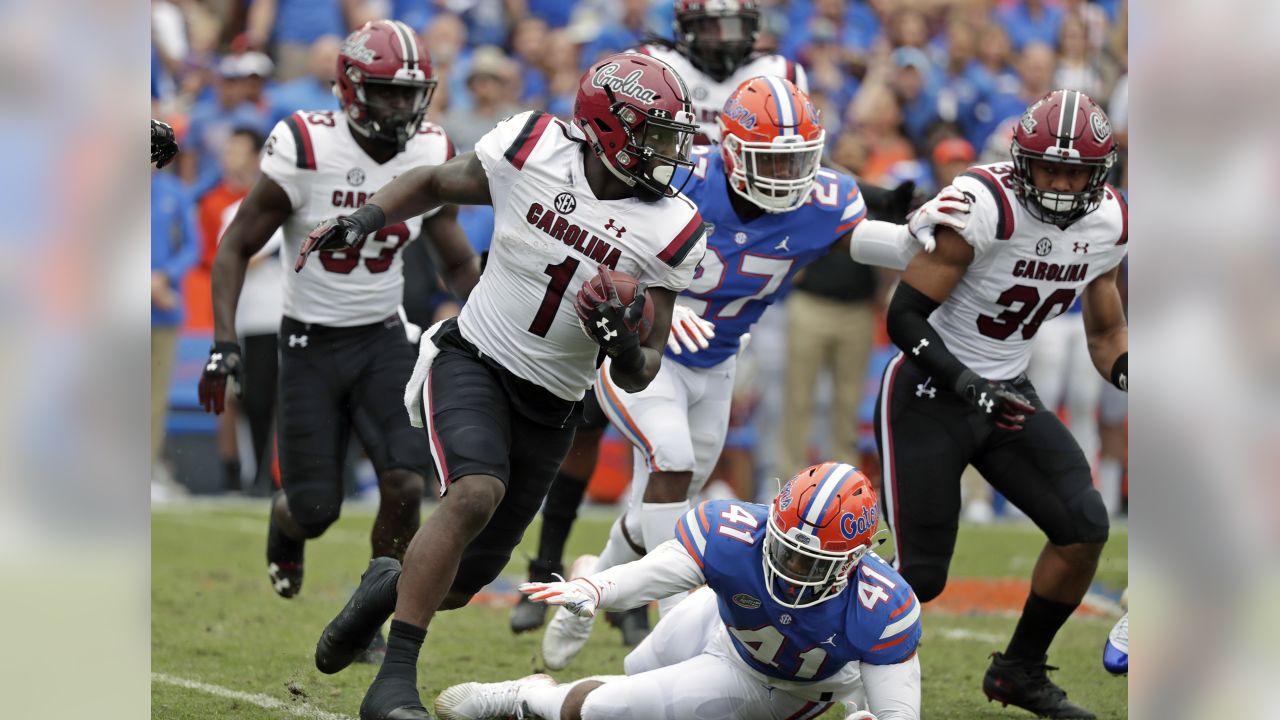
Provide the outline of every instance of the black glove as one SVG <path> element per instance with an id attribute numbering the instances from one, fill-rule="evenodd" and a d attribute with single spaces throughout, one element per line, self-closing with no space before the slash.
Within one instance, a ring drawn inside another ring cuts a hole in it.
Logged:
<path id="1" fill-rule="evenodd" d="M 304 268 L 308 255 L 316 251 L 330 251 L 347 249 L 359 243 L 362 238 L 383 228 L 385 224 L 385 214 L 377 205 L 365 204 L 349 215 L 323 221 L 312 230 L 302 244 L 295 265 L 295 272 L 299 272 Z"/>
<path id="2" fill-rule="evenodd" d="M 645 292 L 643 288 L 637 288 L 635 297 L 630 304 L 624 305 L 620 299 L 608 270 L 603 265 L 599 267 L 599 276 L 604 293 L 598 292 L 590 282 L 584 283 L 576 296 L 575 309 L 584 330 L 623 371 L 633 371 L 643 365 L 643 354 L 640 349 L 640 327 L 644 319 Z"/>
<path id="3" fill-rule="evenodd" d="M 966 369 L 957 380 L 955 390 L 960 396 L 972 404 L 986 417 L 993 420 L 997 428 L 1012 431 L 1020 431 L 1027 415 L 1035 414 L 1036 409 L 1027 399 L 1007 382 L 987 380 Z"/>
<path id="4" fill-rule="evenodd" d="M 206 412 L 222 413 L 225 408 L 227 381 L 231 379 L 231 388 L 238 398 L 242 396 L 243 380 L 243 370 L 240 347 L 237 343 L 215 341 L 211 347 L 208 361 L 205 366 L 198 387 L 199 402 Z"/>
<path id="5" fill-rule="evenodd" d="M 151 162 L 156 164 L 156 168 L 163 168 L 175 157 L 179 150 L 172 128 L 166 123 L 153 119 L 151 119 Z"/>

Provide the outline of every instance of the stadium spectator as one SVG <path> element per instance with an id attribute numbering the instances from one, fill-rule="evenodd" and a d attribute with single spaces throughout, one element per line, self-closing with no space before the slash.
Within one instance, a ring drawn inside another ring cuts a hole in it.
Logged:
<path id="1" fill-rule="evenodd" d="M 521 107 L 545 108 L 549 93 L 546 65 L 549 35 L 547 22 L 537 17 L 525 17 L 518 21 L 513 28 L 511 39 L 512 56 L 518 63 L 520 78 L 520 94 L 519 99 Z"/>
<path id="2" fill-rule="evenodd" d="M 179 291 L 183 278 L 197 261 L 198 247 L 194 208 L 189 191 L 175 175 L 153 168 L 151 179 L 151 459 L 155 474 L 166 475 L 159 462 L 164 444 L 166 415 L 169 395 L 168 386 L 171 379 L 180 323 L 182 319 L 182 297 Z"/>
<path id="3" fill-rule="evenodd" d="M 881 184 L 882 177 L 893 164 L 899 161 L 913 158 L 915 154 L 910 143 L 901 131 L 902 113 L 893 92 L 887 85 L 876 82 L 868 82 L 863 84 L 857 95 L 849 107 L 849 126 L 865 140 L 868 150 L 868 158 L 862 170 L 861 179 L 873 184 Z"/>
<path id="4" fill-rule="evenodd" d="M 835 25 L 824 19 L 810 27 L 810 40 L 802 49 L 801 63 L 807 69 L 811 101 L 816 93 L 822 93 L 836 108 L 845 108 L 856 94 L 861 81 L 849 72 L 846 60 L 846 49 L 841 46 Z M 822 113 L 823 121 L 828 121 L 840 113 Z M 834 138 L 837 130 L 828 126 L 828 138 Z"/>
<path id="5" fill-rule="evenodd" d="M 456 107 L 464 108 L 470 105 L 470 98 L 466 88 L 464 69 L 470 58 L 470 50 L 467 46 L 468 34 L 466 25 L 458 16 L 451 13 L 440 13 L 430 23 L 421 35 L 421 42 L 431 56 L 433 68 L 438 80 L 437 88 L 426 118 L 432 122 L 440 123 L 445 110 Z"/>
<path id="6" fill-rule="evenodd" d="M 659 31 L 655 28 L 651 28 L 648 23 L 649 0 L 622 0 L 620 6 L 621 11 L 615 21 L 604 24 L 596 36 L 586 45 L 580 59 L 583 69 L 599 58 L 609 54 L 633 48 L 642 44 L 646 37 Z"/>
<path id="7" fill-rule="evenodd" d="M 994 111 L 991 106 L 992 99 L 1001 95 L 1017 95 L 1022 83 L 1012 65 L 1013 57 L 1008 35 L 1000 25 L 988 22 L 978 31 L 977 62 L 970 63 L 964 73 L 979 94 L 974 107 L 973 123 L 966 128 L 967 139 L 976 147 L 982 146 L 994 126 L 1001 118 L 993 117 Z"/>
<path id="8" fill-rule="evenodd" d="M 326 35 L 346 36 L 348 28 L 358 28 L 366 22 L 377 18 L 361 0 L 251 0 L 248 12 L 245 41 L 250 49 L 271 51 L 278 65 L 277 76 L 278 81 L 288 81 L 306 75 L 311 45 L 318 39 Z"/>
<path id="9" fill-rule="evenodd" d="M 885 29 L 885 36 L 892 48 L 914 48 L 924 50 L 930 37 L 926 15 L 920 9 L 908 5 L 892 11 Z"/>
<path id="10" fill-rule="evenodd" d="M 570 117 L 580 75 L 579 65 L 581 53 L 581 45 L 569 30 L 559 30 L 550 33 L 548 41 L 547 64 L 549 76 L 549 98 L 546 110 L 556 116 L 566 120 Z"/>
<path id="11" fill-rule="evenodd" d="M 334 35 L 325 35 L 313 42 L 308 55 L 306 75 L 274 86 L 267 90 L 266 96 L 270 106 L 271 126 L 297 110 L 339 110 L 339 103 L 332 90 L 342 39 Z"/>
<path id="12" fill-rule="evenodd" d="M 1062 0 L 1061 5 L 1065 17 L 1075 17 L 1085 25 L 1087 43 L 1090 50 L 1098 53 L 1104 49 L 1111 23 L 1108 18 L 1107 11 L 1099 3 L 1086 0 Z"/>
<path id="13" fill-rule="evenodd" d="M 1014 0 L 995 12 L 996 19 L 1007 29 L 1014 50 L 1021 51 L 1032 42 L 1039 42 L 1054 47 L 1058 38 L 1058 29 L 1063 16 L 1062 9 L 1055 4 L 1048 3 L 1043 0 Z"/>
<path id="14" fill-rule="evenodd" d="M 441 123 L 459 153 L 470 151 L 476 142 L 487 133 L 502 119 L 519 111 L 511 101 L 518 80 L 513 63 L 497 46 L 481 46 L 473 52 L 467 75 L 466 86 L 473 100 L 469 108 L 450 107 L 444 116 Z"/>
<path id="15" fill-rule="evenodd" d="M 924 147 L 926 130 L 939 119 L 933 66 L 925 52 L 914 46 L 904 46 L 895 50 L 892 55 L 893 65 L 889 80 L 902 113 L 904 127 L 908 137 L 916 147 Z"/>
<path id="16" fill-rule="evenodd" d="M 972 24 L 960 19 L 954 19 L 948 24 L 945 36 L 946 49 L 937 72 L 938 86 L 938 111 L 941 118 L 958 124 L 966 136 L 976 124 L 975 108 L 984 89 L 969 72 L 971 67 L 977 63 L 977 30 Z"/>
<path id="17" fill-rule="evenodd" d="M 252 128 L 265 135 L 270 129 L 270 113 L 266 107 L 255 103 L 250 99 L 254 89 L 251 75 L 263 69 L 259 61 L 242 62 L 242 56 L 229 55 L 221 59 L 214 87 L 216 96 L 209 100 L 200 102 L 192 109 L 184 151 L 178 157 L 180 176 L 190 185 L 194 196 L 201 196 L 217 183 L 220 173 L 217 160 L 234 127 Z"/>
<path id="18" fill-rule="evenodd" d="M 978 132 L 984 145 L 990 135 L 1008 124 L 1009 119 L 1019 117 L 1030 103 L 1052 91 L 1056 66 L 1056 57 L 1053 49 L 1044 43 L 1032 42 L 1024 48 L 1018 59 L 1018 74 L 1021 85 L 1013 92 L 1000 92 L 989 98 L 985 104 L 987 121 L 983 121 L 981 117 Z"/>
<path id="19" fill-rule="evenodd" d="M 1059 56 L 1053 82 L 1053 87 L 1074 89 L 1096 98 L 1105 98 L 1110 85 L 1107 70 L 1098 60 L 1098 56 L 1089 46 L 1086 27 L 1079 17 L 1067 14 L 1062 21 L 1058 40 Z"/>

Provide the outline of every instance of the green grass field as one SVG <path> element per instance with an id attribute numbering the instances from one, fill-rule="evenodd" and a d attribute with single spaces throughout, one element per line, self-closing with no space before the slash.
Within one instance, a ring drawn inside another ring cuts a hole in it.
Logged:
<path id="1" fill-rule="evenodd" d="M 164 719 L 354 718 L 375 668 L 359 664 L 333 677 L 318 673 L 311 661 L 317 634 L 350 595 L 368 559 L 369 511 L 353 508 L 322 538 L 308 545 L 306 578 L 302 594 L 288 602 L 275 596 L 266 578 L 264 555 L 266 504 L 199 504 L 159 508 L 152 512 L 152 715 Z M 923 666 L 923 718 L 1031 718 L 1029 713 L 987 702 L 979 690 L 989 653 L 1003 648 L 1016 619 L 1012 612 L 955 614 L 927 608 L 920 654 Z M 507 680 L 527 675 L 539 666 L 540 633 L 515 636 L 508 630 L 506 608 L 476 605 L 437 616 L 422 654 L 419 677 L 427 707 L 441 689 L 458 682 Z M 1053 676 L 1077 702 L 1107 718 L 1127 717 L 1127 682 L 1103 672 L 1099 650 L 1113 618 L 1076 615 L 1058 636 L 1049 660 L 1063 669 Z M 951 578 L 1027 579 L 1043 540 L 1034 527 L 1020 525 L 962 528 Z M 621 671 L 625 650 L 616 631 L 599 622 L 585 650 L 568 670 L 555 674 L 561 680 Z M 1115 527 L 1098 575 L 1098 588 L 1118 593 L 1127 583 L 1127 530 Z M 602 548 L 612 516 L 587 510 L 570 537 L 567 559 Z M 538 535 L 535 523 L 506 573 L 514 580 L 521 575 Z M 825 718 L 843 717 L 834 708 Z"/>

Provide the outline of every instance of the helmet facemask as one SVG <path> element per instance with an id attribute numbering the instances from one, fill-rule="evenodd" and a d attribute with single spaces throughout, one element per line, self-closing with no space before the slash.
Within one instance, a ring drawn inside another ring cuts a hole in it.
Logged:
<path id="1" fill-rule="evenodd" d="M 733 14 L 700 14 L 675 19 L 676 35 L 680 48 L 696 67 L 706 73 L 718 82 L 723 82 L 737 70 L 751 53 L 759 30 L 760 21 L 758 11 L 739 11 Z"/>
<path id="2" fill-rule="evenodd" d="M 634 104 L 614 99 L 609 112 L 620 124 L 627 138 L 622 148 L 612 153 L 605 151 L 590 123 L 582 124 L 603 162 L 615 176 L 630 186 L 640 188 L 656 198 L 673 197 L 682 189 L 671 185 L 679 167 L 692 168 L 693 164 L 690 158 L 693 139 L 698 129 L 692 113 L 683 109 L 672 116 L 662 108 L 646 111 Z M 606 92 L 613 98 L 612 91 L 606 87 Z"/>
<path id="3" fill-rule="evenodd" d="M 730 186 L 734 192 L 769 213 L 781 213 L 793 211 L 807 202 L 819 169 L 825 140 L 825 130 L 820 130 L 816 138 L 806 140 L 798 135 L 780 135 L 768 142 L 744 140 L 727 131 L 720 120 L 723 151 L 726 155 Z"/>
<path id="4" fill-rule="evenodd" d="M 1082 158 L 1077 151 L 1053 148 L 1043 153 L 1027 150 L 1015 139 L 1011 146 L 1011 154 L 1014 167 L 1013 179 L 1015 191 L 1022 200 L 1023 204 L 1032 215 L 1041 221 L 1064 228 L 1100 207 L 1108 174 L 1115 161 L 1116 154 L 1114 149 L 1102 158 Z M 1036 159 L 1048 163 L 1059 163 L 1090 168 L 1090 173 L 1084 189 L 1078 192 L 1062 191 L 1040 188 L 1033 183 L 1032 164 Z"/>
<path id="5" fill-rule="evenodd" d="M 437 84 L 436 79 L 429 79 L 420 71 L 401 71 L 393 78 L 361 77 L 362 71 L 349 65 L 346 71 L 356 90 L 356 101 L 348 111 L 352 124 L 358 132 L 370 138 L 395 145 L 398 152 L 403 151 L 409 139 L 416 134 L 433 97 Z"/>
<path id="6" fill-rule="evenodd" d="M 863 544 L 847 549 L 824 549 L 817 537 L 797 528 L 784 531 L 776 521 L 774 512 L 770 512 L 763 547 L 763 567 L 767 590 L 774 601 L 789 608 L 810 607 L 838 596 L 848 584 L 849 576 L 870 546 Z"/>

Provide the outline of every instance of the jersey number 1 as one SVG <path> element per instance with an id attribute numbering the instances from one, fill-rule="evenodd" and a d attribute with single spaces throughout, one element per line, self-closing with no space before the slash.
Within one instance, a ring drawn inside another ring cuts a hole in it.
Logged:
<path id="1" fill-rule="evenodd" d="M 563 262 L 554 265 L 548 264 L 544 271 L 551 279 L 538 310 L 527 331 L 540 337 L 545 337 L 551 326 L 563 296 L 580 263 L 576 258 L 568 257 Z"/>

